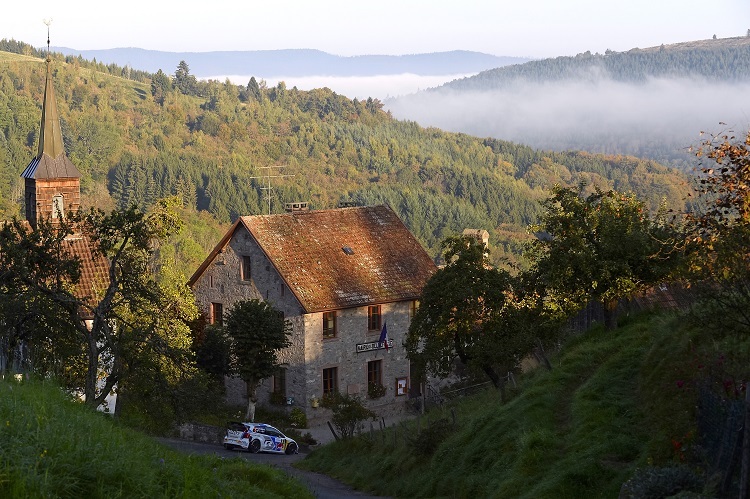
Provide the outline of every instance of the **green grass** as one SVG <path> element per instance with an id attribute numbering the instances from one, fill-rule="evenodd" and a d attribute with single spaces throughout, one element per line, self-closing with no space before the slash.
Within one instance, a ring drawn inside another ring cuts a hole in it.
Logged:
<path id="1" fill-rule="evenodd" d="M 82 404 L 71 401 L 54 384 L 34 381 L 21 383 L 0 380 L 0 497 L 129 497 L 311 497 L 310 493 L 298 482 L 279 471 L 266 466 L 254 465 L 240 459 L 224 459 L 214 456 L 188 456 L 177 453 L 136 432 L 119 426 L 107 415 L 93 412 Z"/>
<path id="2" fill-rule="evenodd" d="M 688 432 L 693 426 L 694 392 L 675 388 L 675 380 L 686 377 L 685 360 L 690 354 L 695 333 L 687 330 L 683 319 L 662 315 L 643 315 L 614 331 L 594 329 L 569 341 L 561 353 L 553 359 L 553 371 L 538 369 L 523 378 L 517 396 L 502 405 L 498 392 L 491 390 L 454 403 L 458 424 L 432 455 L 422 456 L 406 438 L 401 427 L 394 446 L 393 429 L 388 429 L 384 444 L 381 435 L 335 443 L 317 450 L 300 463 L 301 467 L 330 474 L 361 489 L 380 494 L 401 497 L 509 497 L 545 498 L 617 497 L 621 486 L 637 468 L 648 463 L 667 464 L 674 458 L 670 439 Z M 449 407 L 428 414 L 428 418 L 450 417 Z M 414 421 L 409 432 L 417 434 Z"/>

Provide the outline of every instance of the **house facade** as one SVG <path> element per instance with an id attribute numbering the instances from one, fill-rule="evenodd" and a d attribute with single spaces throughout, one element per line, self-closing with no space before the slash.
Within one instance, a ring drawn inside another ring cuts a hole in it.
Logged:
<path id="1" fill-rule="evenodd" d="M 411 383 L 410 365 L 403 344 L 414 311 L 424 285 L 435 270 L 434 262 L 393 211 L 387 205 L 311 211 L 295 211 L 283 214 L 239 217 L 189 281 L 201 308 L 212 323 L 222 323 L 224 314 L 239 300 L 257 299 L 267 301 L 292 324 L 291 346 L 279 353 L 282 367 L 272 378 L 263 381 L 258 391 L 260 402 L 273 402 L 301 408 L 312 423 L 326 419 L 326 411 L 319 407 L 319 401 L 326 394 L 335 391 L 359 396 L 367 406 L 380 415 L 387 415 L 405 409 Z M 387 341 L 380 341 L 385 328 Z"/>

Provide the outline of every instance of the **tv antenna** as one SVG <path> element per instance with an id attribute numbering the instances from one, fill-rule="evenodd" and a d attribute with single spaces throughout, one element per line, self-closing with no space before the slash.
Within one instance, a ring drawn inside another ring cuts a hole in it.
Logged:
<path id="1" fill-rule="evenodd" d="M 271 201 L 273 197 L 272 190 L 271 179 L 280 178 L 293 177 L 296 175 L 288 174 L 274 174 L 276 169 L 282 169 L 287 165 L 272 165 L 270 166 L 259 167 L 263 170 L 266 170 L 266 174 L 262 176 L 253 176 L 248 178 L 253 179 L 264 179 L 266 184 L 261 187 L 261 189 L 264 193 L 264 199 L 267 201 L 268 215 L 271 215 Z"/>

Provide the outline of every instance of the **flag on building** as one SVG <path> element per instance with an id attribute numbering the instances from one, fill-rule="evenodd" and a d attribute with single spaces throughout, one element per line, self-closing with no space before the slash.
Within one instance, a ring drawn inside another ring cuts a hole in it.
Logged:
<path id="1" fill-rule="evenodd" d="M 379 341 L 384 347 L 387 352 L 389 348 L 386 322 L 384 322 L 381 332 L 380 336 Z"/>

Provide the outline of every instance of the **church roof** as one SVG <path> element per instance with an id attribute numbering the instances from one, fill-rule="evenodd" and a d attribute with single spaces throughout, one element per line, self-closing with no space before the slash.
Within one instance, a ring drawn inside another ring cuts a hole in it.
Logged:
<path id="1" fill-rule="evenodd" d="M 80 178 L 81 174 L 65 154 L 60 122 L 57 108 L 51 69 L 51 62 L 48 57 L 45 88 L 40 127 L 39 143 L 36 157 L 31 161 L 22 174 L 22 178 L 37 179 L 66 178 Z"/>
<path id="2" fill-rule="evenodd" d="M 104 256 L 97 252 L 92 250 L 93 243 L 88 236 L 81 234 L 67 236 L 65 240 L 68 244 L 68 250 L 71 255 L 77 257 L 80 262 L 80 278 L 76 286 L 74 293 L 77 298 L 86 302 L 90 305 L 96 305 L 109 284 L 109 262 Z"/>
<path id="3" fill-rule="evenodd" d="M 250 233 L 307 313 L 375 304 L 418 299 L 426 282 L 436 269 L 433 261 L 395 213 L 387 205 L 358 207 L 296 212 L 283 214 L 240 217 L 193 276 L 188 284 L 193 285 L 242 225 Z"/>

